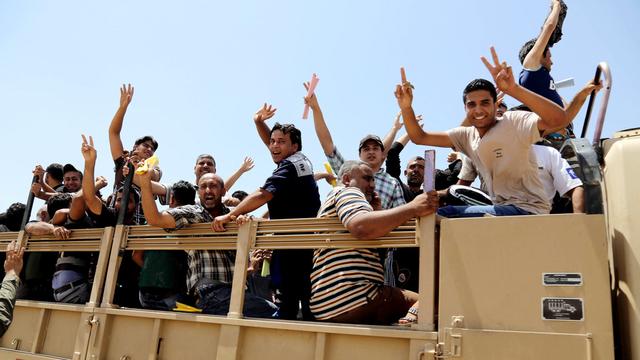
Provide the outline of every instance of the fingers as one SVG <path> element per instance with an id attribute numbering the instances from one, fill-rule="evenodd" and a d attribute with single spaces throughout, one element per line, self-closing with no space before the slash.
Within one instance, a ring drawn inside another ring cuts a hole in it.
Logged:
<path id="1" fill-rule="evenodd" d="M 309 82 L 303 82 L 303 85 L 305 89 L 306 90 L 308 91 L 309 90 L 309 86 L 310 86 Z"/>
<path id="2" fill-rule="evenodd" d="M 492 57 L 495 65 L 498 66 L 502 63 L 501 62 L 500 63 L 499 58 L 495 49 L 492 45 L 490 49 Z"/>
<path id="3" fill-rule="evenodd" d="M 83 141 L 83 145 L 86 145 L 87 144 L 87 140 L 84 134 L 81 134 L 82 139 Z"/>
<path id="4" fill-rule="evenodd" d="M 94 147 L 94 142 L 92 136 L 89 136 L 90 146 L 93 147 Z"/>
<path id="5" fill-rule="evenodd" d="M 400 98 L 402 94 L 402 89 L 401 85 L 396 85 L 396 90 L 395 88 L 394 94 L 396 98 Z"/>
<path id="6" fill-rule="evenodd" d="M 492 74 L 492 76 L 495 69 L 487 59 L 483 56 L 481 56 L 481 60 L 484 64 L 485 66 Z"/>

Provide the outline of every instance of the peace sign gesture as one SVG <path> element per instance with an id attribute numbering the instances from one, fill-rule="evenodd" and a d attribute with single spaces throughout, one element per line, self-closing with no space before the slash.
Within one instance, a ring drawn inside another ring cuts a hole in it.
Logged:
<path id="1" fill-rule="evenodd" d="M 86 162 L 91 162 L 95 163 L 97 155 L 97 153 L 94 147 L 94 144 L 92 136 L 89 136 L 89 142 L 87 142 L 87 138 L 84 134 L 80 135 L 82 136 L 83 141 L 81 149 L 83 157 Z"/>
<path id="2" fill-rule="evenodd" d="M 497 87 L 503 92 L 507 94 L 516 86 L 511 66 L 508 66 L 506 62 L 501 63 L 495 50 L 493 46 L 490 48 L 493 61 L 493 66 L 483 55 L 481 58 L 482 61 L 491 74 Z"/>

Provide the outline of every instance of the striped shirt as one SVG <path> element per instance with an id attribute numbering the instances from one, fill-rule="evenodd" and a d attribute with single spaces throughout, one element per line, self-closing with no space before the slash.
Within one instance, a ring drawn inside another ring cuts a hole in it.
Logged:
<path id="1" fill-rule="evenodd" d="M 318 249 L 314 251 L 313 266 L 311 277 L 311 292 L 310 307 L 313 314 L 317 320 L 327 320 L 366 304 L 368 297 L 373 295 L 384 282 L 384 274 L 377 252 L 367 249 L 355 249 Z M 359 188 L 351 187 L 338 187 L 331 192 L 320 209 L 318 217 L 338 217 L 345 226 L 357 215 L 374 211 Z"/>
<path id="2" fill-rule="evenodd" d="M 382 209 L 390 209 L 405 204 L 405 201 L 401 185 L 397 179 L 390 175 L 382 167 L 374 174 L 375 182 L 375 189 L 381 201 Z M 340 169 L 345 161 L 343 157 L 336 147 L 334 147 L 333 155 L 327 156 L 327 159 L 335 173 L 335 174 L 339 174 Z"/>

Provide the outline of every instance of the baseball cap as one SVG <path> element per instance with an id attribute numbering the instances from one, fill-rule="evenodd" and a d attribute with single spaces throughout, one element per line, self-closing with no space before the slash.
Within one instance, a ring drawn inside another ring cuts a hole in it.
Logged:
<path id="1" fill-rule="evenodd" d="M 363 138 L 361 139 L 358 150 L 360 151 L 365 145 L 366 141 L 373 141 L 380 146 L 382 151 L 384 151 L 384 146 L 381 140 L 377 135 L 369 134 Z"/>

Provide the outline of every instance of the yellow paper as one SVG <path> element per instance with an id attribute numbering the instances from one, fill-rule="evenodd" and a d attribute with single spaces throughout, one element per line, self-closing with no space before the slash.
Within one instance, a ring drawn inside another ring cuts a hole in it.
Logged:
<path id="1" fill-rule="evenodd" d="M 198 313 L 202 312 L 202 310 L 179 302 L 176 302 L 176 308 L 173 309 L 173 311 L 190 312 L 198 312 Z"/>
<path id="2" fill-rule="evenodd" d="M 155 167 L 159 164 L 159 160 L 157 156 L 154 153 L 154 155 L 150 157 L 145 160 L 143 165 L 139 167 L 135 170 L 135 173 L 140 175 L 144 174 Z"/>

